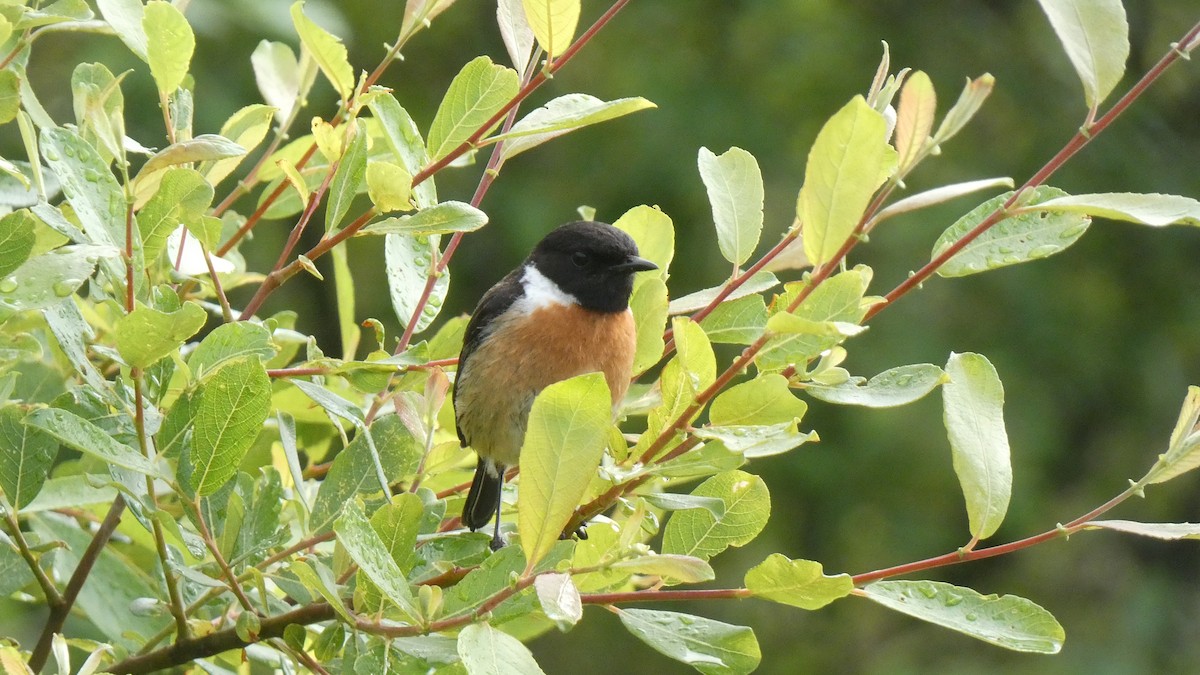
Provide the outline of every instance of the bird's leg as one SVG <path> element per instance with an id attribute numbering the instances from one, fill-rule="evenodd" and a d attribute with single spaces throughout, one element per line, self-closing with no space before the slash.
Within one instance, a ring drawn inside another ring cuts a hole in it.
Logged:
<path id="1" fill-rule="evenodd" d="M 500 534 L 501 524 L 501 519 L 502 497 L 506 467 L 497 464 L 496 468 L 499 474 L 500 486 L 497 492 L 495 502 L 495 522 L 494 535 L 490 545 L 491 550 L 497 551 L 504 547 L 505 543 Z"/>

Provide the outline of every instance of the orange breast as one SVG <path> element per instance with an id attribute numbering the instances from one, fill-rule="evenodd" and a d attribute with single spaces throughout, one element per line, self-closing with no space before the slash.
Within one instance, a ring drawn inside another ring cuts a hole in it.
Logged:
<path id="1" fill-rule="evenodd" d="M 471 356 L 458 378 L 458 423 L 477 453 L 505 465 L 516 465 L 530 408 L 537 393 L 550 384 L 589 372 L 603 372 L 611 392 L 614 410 L 628 389 L 636 343 L 632 312 L 598 313 L 575 306 L 552 305 L 527 314 L 501 318 L 488 338 Z"/>

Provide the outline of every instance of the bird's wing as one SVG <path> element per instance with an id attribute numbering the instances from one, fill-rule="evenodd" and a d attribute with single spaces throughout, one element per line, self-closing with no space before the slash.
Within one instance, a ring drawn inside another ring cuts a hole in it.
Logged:
<path id="1" fill-rule="evenodd" d="M 463 446 L 470 444 L 457 420 L 459 394 L 464 386 L 470 387 L 472 383 L 464 380 L 465 365 L 474 351 L 486 337 L 488 328 L 493 325 L 493 321 L 511 307 L 522 294 L 522 287 L 520 277 L 523 268 L 518 268 L 488 290 L 480 300 L 465 330 L 464 340 L 457 366 L 457 374 L 453 396 L 456 413 L 456 424 L 458 436 Z"/>

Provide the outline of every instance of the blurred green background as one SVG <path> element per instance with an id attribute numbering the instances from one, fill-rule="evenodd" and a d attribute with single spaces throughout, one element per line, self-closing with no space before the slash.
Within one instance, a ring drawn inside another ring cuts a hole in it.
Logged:
<path id="1" fill-rule="evenodd" d="M 670 284 L 673 297 L 719 283 L 729 271 L 717 252 L 708 202 L 696 166 L 696 151 L 741 146 L 757 156 L 768 188 L 762 253 L 791 222 L 808 148 L 824 120 L 869 84 L 886 39 L 894 66 L 928 71 L 945 112 L 968 76 L 995 74 L 997 88 L 973 124 L 908 181 L 911 191 L 988 176 L 1028 177 L 1070 137 L 1086 114 L 1076 76 L 1035 1 L 839 2 L 831 0 L 636 0 L 524 108 L 575 90 L 607 99 L 641 95 L 659 108 L 566 136 L 507 164 L 483 204 L 492 225 L 466 239 L 453 263 L 447 312 L 464 312 L 547 231 L 586 204 L 610 221 L 635 204 L 657 204 L 674 219 L 678 247 Z M 993 541 L 1015 540 L 1074 518 L 1117 493 L 1146 470 L 1165 443 L 1188 384 L 1200 382 L 1200 232 L 1098 221 L 1077 245 L 1052 259 L 958 280 L 935 280 L 879 316 L 868 333 L 849 342 L 848 369 L 866 377 L 901 363 L 944 363 L 950 351 L 979 351 L 992 359 L 1004 383 L 1015 480 L 1011 514 Z M 1050 657 L 1010 653 L 851 598 L 812 613 L 763 602 L 715 602 L 675 608 L 754 627 L 763 650 L 761 673 L 851 672 L 858 673 L 1143 673 L 1200 671 L 1200 553 L 1195 542 L 1170 543 L 1090 532 L 1002 558 L 935 571 L 931 578 L 1032 599 L 1056 614 L 1069 636 L 1062 654 Z M 935 395 L 908 407 L 878 412 L 813 404 L 803 426 L 820 432 L 821 443 L 750 465 L 770 486 L 775 507 L 767 529 L 752 545 L 717 558 L 718 586 L 739 585 L 744 571 L 772 552 L 822 561 L 827 571 L 858 573 L 951 551 L 967 542 L 966 520 Z M 1200 196 L 1200 71 L 1183 61 L 1051 182 L 1070 192 L 1143 191 Z M 259 100 L 248 58 L 261 38 L 295 43 L 285 0 L 193 0 L 187 10 L 199 39 L 194 62 L 197 133 L 215 132 L 233 110 Z M 382 80 L 425 128 L 452 76 L 480 52 L 506 63 L 490 1 L 461 0 L 415 40 Z M 148 71 L 114 38 L 60 34 L 37 43 L 29 68 L 33 87 L 56 120 L 71 120 L 69 72 L 80 61 L 103 61 L 115 72 L 137 67 L 124 82 L 129 134 L 146 145 L 162 147 L 161 119 Z M 625 634 L 614 616 L 594 606 L 575 630 L 538 639 L 531 647 L 548 674 L 689 672 Z M 935 237 L 983 196 L 889 222 L 851 257 L 876 269 L 872 292 L 883 294 L 926 260 Z M 356 68 L 372 69 L 400 27 L 400 2 L 309 0 L 305 11 L 345 40 Z M 1200 1 L 1127 1 L 1133 52 L 1122 92 L 1200 17 Z M 265 312 L 294 307 L 328 353 L 338 352 L 332 286 L 301 275 L 273 297 Z M 1150 490 L 1147 500 L 1126 504 L 1112 517 L 1172 522 L 1200 520 L 1200 476 L 1188 476 Z M 378 317 L 396 334 L 398 325 L 387 302 L 379 241 L 353 241 L 351 248 L 361 318 Z M 243 250 L 256 270 L 269 267 L 291 222 L 267 222 Z M 479 165 L 438 175 L 440 197 L 468 201 L 478 177 Z M 334 109 L 332 91 L 319 83 L 307 113 L 328 117 Z M 14 124 L 1 130 L 4 157 L 21 157 Z M 584 25 L 609 5 L 591 0 L 584 6 Z"/>

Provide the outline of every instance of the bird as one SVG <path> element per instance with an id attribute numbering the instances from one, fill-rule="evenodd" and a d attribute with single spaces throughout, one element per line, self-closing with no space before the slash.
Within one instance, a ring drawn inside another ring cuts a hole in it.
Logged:
<path id="1" fill-rule="evenodd" d="M 549 385 L 581 374 L 603 372 L 611 394 L 614 414 L 629 386 L 636 347 L 635 323 L 629 305 L 635 273 L 659 269 L 655 263 L 639 256 L 637 245 L 628 234 L 610 224 L 594 221 L 577 221 L 561 225 L 545 236 L 522 263 L 483 294 L 466 327 L 452 396 L 457 433 L 462 446 L 472 448 L 479 458 L 462 514 L 462 523 L 473 532 L 482 528 L 495 516 L 495 527 L 491 545 L 493 551 L 505 546 L 500 534 L 501 494 L 507 468 L 517 466 L 531 408 L 537 394 Z"/>

